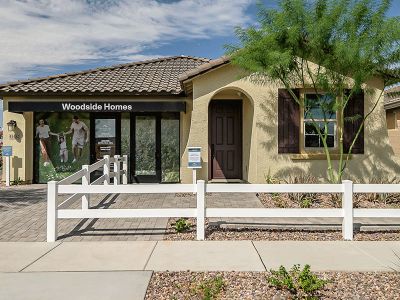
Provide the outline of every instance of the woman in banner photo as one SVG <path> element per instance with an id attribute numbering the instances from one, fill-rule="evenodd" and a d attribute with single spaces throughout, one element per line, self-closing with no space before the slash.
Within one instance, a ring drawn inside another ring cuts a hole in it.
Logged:
<path id="1" fill-rule="evenodd" d="M 51 145 L 50 139 L 50 135 L 57 136 L 59 136 L 56 134 L 51 132 L 51 131 L 48 125 L 46 124 L 45 123 L 44 119 L 40 119 L 39 122 L 38 126 L 36 128 L 36 137 L 39 138 L 41 151 L 41 154 L 44 161 L 44 166 L 48 166 L 50 163 L 50 143 Z"/>
<path id="2" fill-rule="evenodd" d="M 82 154 L 82 150 L 89 139 L 89 130 L 85 123 L 81 121 L 80 120 L 78 116 L 74 116 L 69 131 L 64 133 L 66 135 L 73 133 L 72 142 L 72 150 L 74 158 L 72 162 L 73 163 L 74 163 L 80 158 Z"/>

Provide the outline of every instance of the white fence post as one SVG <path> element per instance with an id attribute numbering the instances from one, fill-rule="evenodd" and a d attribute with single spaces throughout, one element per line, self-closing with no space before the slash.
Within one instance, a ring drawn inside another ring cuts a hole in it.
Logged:
<path id="1" fill-rule="evenodd" d="M 115 173 L 114 181 L 114 185 L 119 185 L 120 183 L 120 165 L 120 157 L 119 155 L 115 155 L 114 158 L 114 175 Z"/>
<path id="2" fill-rule="evenodd" d="M 193 168 L 192 171 L 193 186 L 194 190 L 193 189 L 193 194 L 195 194 L 197 189 L 196 182 L 197 184 L 197 169 L 195 168 Z"/>
<path id="3" fill-rule="evenodd" d="M 85 172 L 82 178 L 82 186 L 89 186 L 90 184 L 90 177 L 89 166 L 87 165 L 83 165 L 82 168 Z M 82 197 L 82 209 L 89 209 L 90 203 L 90 194 L 84 194 Z"/>
<path id="4" fill-rule="evenodd" d="M 205 238 L 205 181 L 200 179 L 197 183 L 197 240 L 204 240 Z"/>
<path id="5" fill-rule="evenodd" d="M 353 182 L 349 180 L 343 180 L 342 183 L 344 188 L 342 200 L 343 218 L 342 229 L 343 239 L 346 240 L 353 240 Z"/>
<path id="6" fill-rule="evenodd" d="M 123 155 L 123 165 L 122 167 L 123 171 L 122 180 L 122 184 L 124 184 L 124 185 L 128 183 L 128 157 L 127 155 Z"/>
<path id="7" fill-rule="evenodd" d="M 109 155 L 105 155 L 104 157 L 105 161 L 103 168 L 103 173 L 105 176 L 105 178 L 104 185 L 108 185 L 110 182 L 110 157 Z"/>
<path id="8" fill-rule="evenodd" d="M 58 202 L 57 204 L 58 192 L 58 185 L 56 181 L 50 181 L 47 185 L 47 242 L 54 242 L 57 240 L 58 230 L 58 215 L 57 208 Z"/>
<path id="9" fill-rule="evenodd" d="M 6 181 L 6 186 L 9 187 L 10 185 L 11 168 L 11 160 L 10 156 L 6 156 L 5 159 L 5 174 L 6 178 L 5 183 Z M 15 181 L 15 178 L 14 179 Z"/>

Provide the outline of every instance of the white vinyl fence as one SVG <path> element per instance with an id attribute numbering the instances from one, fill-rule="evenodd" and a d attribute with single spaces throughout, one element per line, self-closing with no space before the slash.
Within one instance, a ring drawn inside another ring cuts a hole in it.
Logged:
<path id="1" fill-rule="evenodd" d="M 400 218 L 400 209 L 353 209 L 353 193 L 400 193 L 400 184 L 355 184 L 351 181 L 346 180 L 339 184 L 207 184 L 202 180 L 198 180 L 194 189 L 193 184 L 137 184 L 127 185 L 127 156 L 121 157 L 116 155 L 113 159 L 107 156 L 94 164 L 87 166 L 83 166 L 81 170 L 70 176 L 58 182 L 52 181 L 48 183 L 47 214 L 47 242 L 54 242 L 57 238 L 57 220 L 68 218 L 80 219 L 85 218 L 150 218 L 173 217 L 192 217 L 197 219 L 197 240 L 205 240 L 205 218 L 216 217 L 236 217 L 291 218 L 342 218 L 342 231 L 344 240 L 353 240 L 353 218 Z M 330 209 L 322 208 L 301 209 L 293 208 L 205 208 L 205 196 L 206 192 L 224 193 L 342 193 L 342 208 L 334 208 Z M 197 201 L 196 208 L 168 208 L 146 209 L 90 209 L 90 194 L 116 194 L 191 193 L 195 190 Z M 103 176 L 90 183 L 90 173 L 103 167 Z M 82 203 L 82 209 L 67 209 L 70 205 L 80 199 Z M 74 194 L 59 205 L 58 196 L 64 194 Z M 82 178 L 82 184 L 77 185 L 70 184 Z M 114 163 L 114 171 L 110 172 L 110 163 Z M 110 185 L 110 180 L 114 176 L 114 185 Z"/>

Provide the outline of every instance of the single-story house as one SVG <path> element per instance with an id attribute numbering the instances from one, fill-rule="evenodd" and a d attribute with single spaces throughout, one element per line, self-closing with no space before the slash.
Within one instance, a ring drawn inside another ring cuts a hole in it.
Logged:
<path id="1" fill-rule="evenodd" d="M 52 180 L 58 180 L 78 170 L 84 164 L 90 164 L 107 154 L 129 155 L 129 182 L 192 182 L 192 171 L 188 167 L 188 147 L 201 147 L 201 167 L 196 178 L 216 182 L 237 182 L 264 183 L 267 176 L 286 178 L 297 175 L 308 174 L 325 179 L 327 166 L 319 137 L 307 130 L 307 120 L 301 108 L 293 102 L 286 90 L 274 84 L 259 85 L 239 75 L 243 73 L 225 57 L 213 60 L 186 56 L 175 56 L 9 83 L 0 86 L 0 94 L 4 102 L 4 144 L 13 147 L 11 180 L 19 179 L 26 182 L 43 183 Z M 363 132 L 357 141 L 349 164 L 347 177 L 367 182 L 373 177 L 393 177 L 400 173 L 400 166 L 395 160 L 388 138 L 383 99 L 364 126 Z M 364 105 L 349 104 L 349 113 L 367 113 L 383 89 L 383 81 L 377 77 L 366 84 L 365 89 L 371 91 L 354 96 L 363 99 Z M 338 116 L 333 115 L 329 128 L 329 142 L 333 158 L 337 159 L 338 147 Z M 354 132 L 354 125 L 349 124 L 344 130 L 345 148 Z M 300 97 L 312 92 L 296 89 Z"/>

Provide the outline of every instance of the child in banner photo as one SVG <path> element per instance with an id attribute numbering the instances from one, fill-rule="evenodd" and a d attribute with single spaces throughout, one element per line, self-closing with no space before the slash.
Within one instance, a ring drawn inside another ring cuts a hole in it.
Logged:
<path id="1" fill-rule="evenodd" d="M 68 161 L 68 151 L 66 142 L 65 137 L 63 134 L 59 134 L 58 137 L 58 141 L 60 149 L 59 155 L 61 163 L 67 163 Z"/>
<path id="2" fill-rule="evenodd" d="M 39 122 L 38 126 L 36 128 L 36 138 L 39 138 L 41 153 L 42 157 L 44 161 L 44 166 L 48 166 L 50 163 L 50 152 L 51 146 L 50 135 L 57 136 L 59 136 L 56 134 L 51 132 L 50 127 L 45 123 L 44 119 L 40 119 Z"/>

